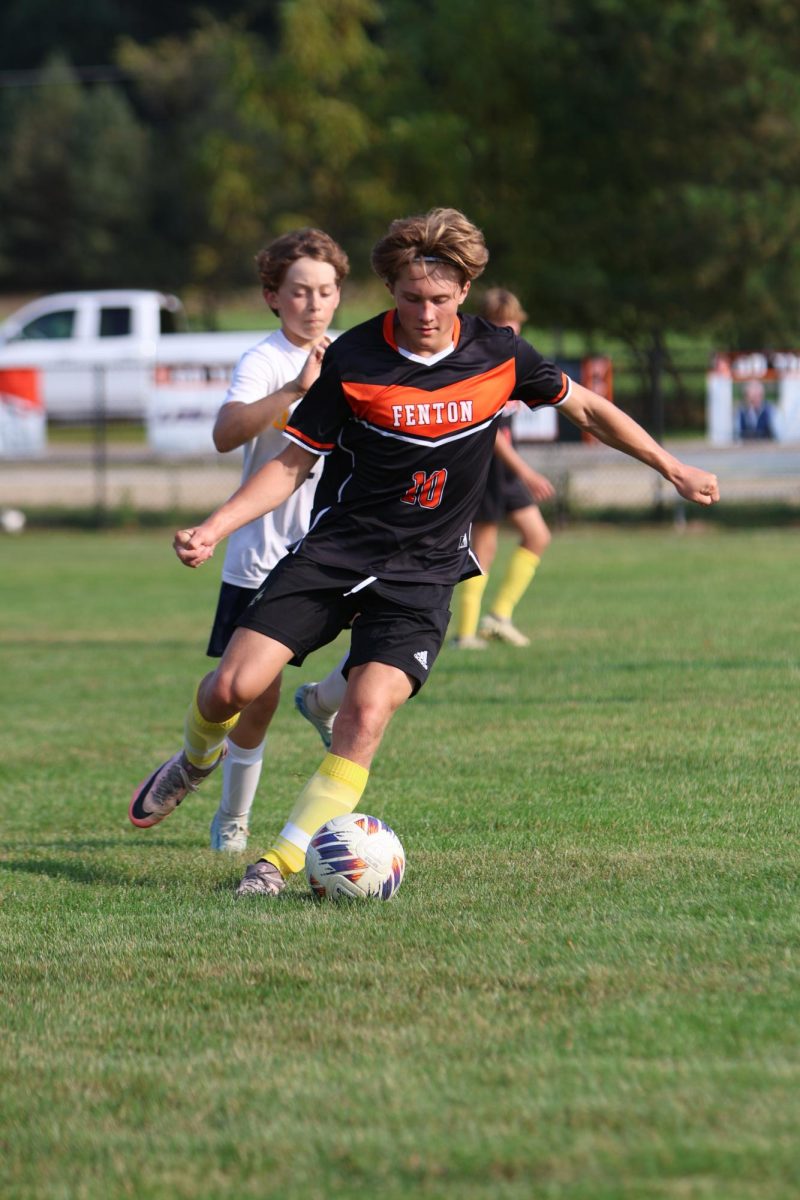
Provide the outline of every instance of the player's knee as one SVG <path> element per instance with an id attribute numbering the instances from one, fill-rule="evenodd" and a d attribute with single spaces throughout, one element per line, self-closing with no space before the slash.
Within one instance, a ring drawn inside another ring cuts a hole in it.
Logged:
<path id="1" fill-rule="evenodd" d="M 544 525 L 542 528 L 528 533 L 523 540 L 522 545 L 527 551 L 540 557 L 542 556 L 552 540 L 552 536 L 549 529 Z"/>
<path id="2" fill-rule="evenodd" d="M 259 688 L 253 695 L 253 688 L 248 686 L 246 681 L 238 673 L 218 673 L 213 685 L 211 700 L 236 712 L 240 712 L 258 698 L 262 692 Z"/>
<path id="3" fill-rule="evenodd" d="M 544 528 L 539 534 L 538 543 L 538 548 L 533 552 L 541 557 L 551 542 L 552 536 L 548 528 Z"/>
<path id="4" fill-rule="evenodd" d="M 342 709 L 337 718 L 337 725 L 341 724 L 347 728 L 350 737 L 359 742 L 370 741 L 380 738 L 397 706 L 392 704 L 387 697 L 366 697 L 356 699 Z"/>

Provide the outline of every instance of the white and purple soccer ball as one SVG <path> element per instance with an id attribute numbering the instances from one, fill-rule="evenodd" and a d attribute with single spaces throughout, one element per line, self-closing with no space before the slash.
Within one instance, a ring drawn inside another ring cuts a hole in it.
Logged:
<path id="1" fill-rule="evenodd" d="M 312 837 L 307 850 L 305 866 L 306 877 L 313 892 L 321 899 L 390 899 L 398 889 L 405 871 L 405 856 L 402 844 L 392 829 L 377 817 L 361 813 L 352 813 L 335 817 L 322 826 Z"/>

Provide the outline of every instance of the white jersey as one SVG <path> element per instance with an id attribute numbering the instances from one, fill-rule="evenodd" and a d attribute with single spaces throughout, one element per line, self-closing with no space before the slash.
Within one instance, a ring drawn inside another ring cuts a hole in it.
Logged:
<path id="1" fill-rule="evenodd" d="M 314 494 L 320 470 L 318 465 L 307 480 L 275 511 L 255 519 L 231 534 L 228 539 L 222 574 L 223 582 L 257 590 L 269 572 L 286 553 L 287 547 L 304 536 L 308 529 Z M 237 364 L 224 402 L 252 403 L 275 392 L 299 375 L 308 357 L 309 350 L 294 346 L 281 331 L 277 329 L 243 355 Z M 271 426 L 245 444 L 242 478 L 243 483 L 257 470 L 288 446 L 282 432 L 299 399 L 275 417 Z"/>

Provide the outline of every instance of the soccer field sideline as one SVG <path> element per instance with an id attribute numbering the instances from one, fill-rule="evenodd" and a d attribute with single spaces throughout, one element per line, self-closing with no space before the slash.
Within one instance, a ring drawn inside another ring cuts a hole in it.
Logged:
<path id="1" fill-rule="evenodd" d="M 128 788 L 176 741 L 217 593 L 215 575 L 180 570 L 164 534 L 27 534 L 0 543 L 6 602 L 0 650 L 8 693 L 0 896 L 5 1030 L 0 1191 L 10 1199 L 351 1195 L 356 1189 L 392 1197 L 778 1200 L 796 1195 L 800 1065 L 797 1041 L 798 850 L 796 717 L 798 684 L 797 530 L 726 532 L 700 526 L 692 532 L 572 530 L 557 534 L 518 620 L 534 639 L 530 653 L 499 646 L 472 657 L 444 649 L 429 685 L 398 716 L 377 759 L 363 804 L 398 829 L 408 853 L 408 873 L 394 901 L 378 906 L 320 906 L 299 880 L 273 908 L 235 902 L 230 891 L 241 869 L 205 849 L 217 781 L 156 830 L 138 834 L 125 821 Z M 292 712 L 287 682 L 256 815 L 256 841 L 270 836 L 321 751 L 315 736 Z M 338 643 L 314 659 L 315 674 L 337 660 Z"/>

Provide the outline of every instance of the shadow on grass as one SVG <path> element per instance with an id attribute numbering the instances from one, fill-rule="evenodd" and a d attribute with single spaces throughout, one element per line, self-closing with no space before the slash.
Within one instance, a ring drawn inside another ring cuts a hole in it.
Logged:
<path id="1" fill-rule="evenodd" d="M 125 873 L 124 865 L 79 862 L 49 857 L 0 861 L 0 869 L 4 868 L 12 872 L 52 878 L 83 885 L 104 885 L 120 888 L 164 889 L 170 882 L 170 875 L 157 864 L 153 864 L 153 872 L 145 875 L 130 875 Z M 198 883 L 198 890 L 217 897 L 232 897 L 241 876 L 241 871 L 238 867 L 234 873 L 223 879 L 208 881 L 207 888 Z M 290 888 L 275 899 L 282 905 L 298 906 L 319 903 L 309 890 Z M 238 898 L 245 911 L 258 911 L 259 905 L 264 912 L 274 901 L 257 896 Z M 182 875 L 177 881 L 180 886 L 187 882 Z M 176 882 L 173 863 L 172 883 Z M 73 847 L 74 843 L 64 844 Z"/>
<path id="2" fill-rule="evenodd" d="M 0 867 L 14 872 L 45 876 L 55 879 L 62 879 L 75 883 L 96 885 L 105 884 L 120 887 L 163 887 L 164 875 L 144 876 L 129 876 L 119 866 L 110 864 L 106 866 L 95 863 L 76 862 L 65 859 L 44 858 L 23 860 L 7 860 L 0 862 Z"/>

